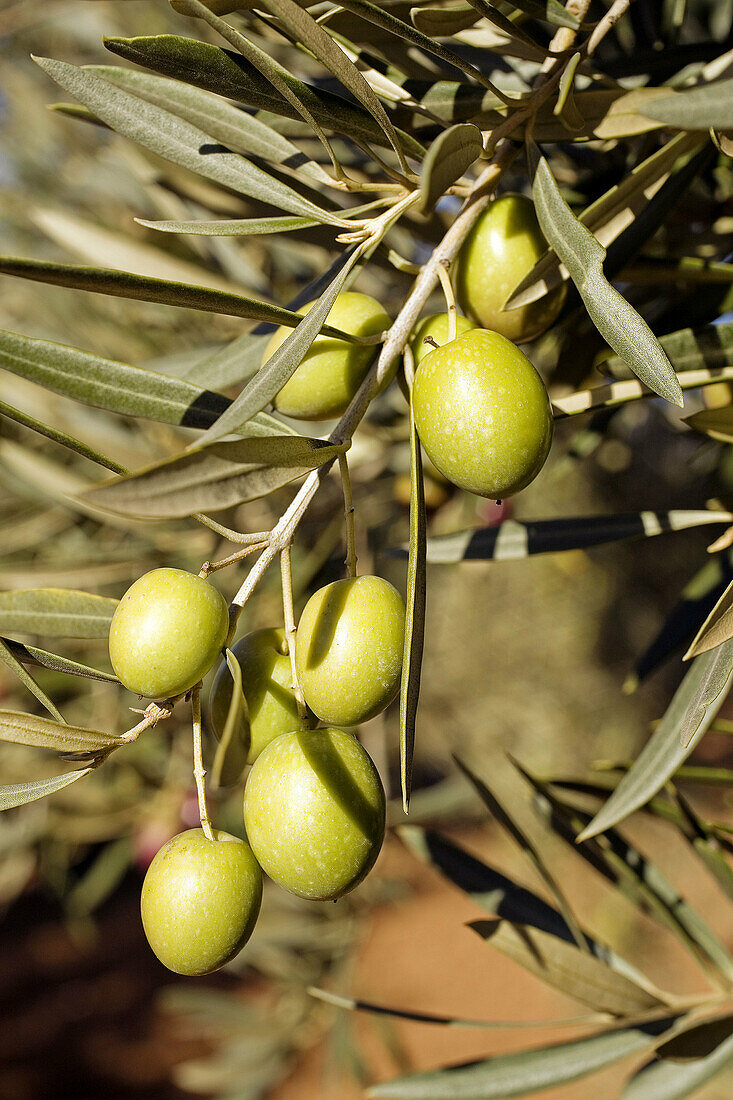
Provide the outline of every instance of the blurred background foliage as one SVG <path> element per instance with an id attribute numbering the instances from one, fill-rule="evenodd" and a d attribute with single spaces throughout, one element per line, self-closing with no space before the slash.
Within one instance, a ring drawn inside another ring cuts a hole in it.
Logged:
<path id="1" fill-rule="evenodd" d="M 143 943 L 136 897 L 144 868 L 165 838 L 197 821 L 186 720 L 176 716 L 68 791 L 5 816 L 0 827 L 0 994 L 4 1002 L 2 1097 L 218 1095 L 231 1098 L 357 1096 L 376 1078 L 551 1037 L 549 1033 L 445 1033 L 414 1023 L 355 1017 L 314 1002 L 306 988 L 317 984 L 424 1011 L 532 1018 L 570 1014 L 568 1001 L 457 933 L 459 919 L 476 911 L 389 839 L 375 875 L 338 906 L 308 904 L 269 889 L 256 937 L 224 974 L 184 985 L 162 971 Z M 536 774 L 588 778 L 599 758 L 624 762 L 633 756 L 679 681 L 683 648 L 733 573 L 727 552 L 709 557 L 706 528 L 520 561 L 431 567 L 412 824 L 433 824 L 522 880 L 525 865 L 495 826 L 476 828 L 484 808 L 450 760 L 455 752 L 479 765 L 496 739 Z M 235 238 L 154 234 L 132 220 L 252 216 L 257 206 L 171 166 L 103 129 L 47 110 L 57 93 L 29 55 L 60 57 L 78 64 L 108 63 L 101 36 L 192 32 L 213 43 L 214 33 L 152 0 L 11 0 L 0 5 L 0 252 L 106 266 L 233 289 L 284 305 L 329 265 L 331 255 L 320 226 L 294 236 Z M 672 406 L 652 400 L 560 425 L 548 468 L 517 502 L 499 506 L 458 492 L 428 469 L 427 492 L 431 535 L 505 520 L 699 507 L 709 498 L 731 503 L 730 448 L 690 431 Z M 1 589 L 60 586 L 117 596 L 143 571 L 164 563 L 194 570 L 225 553 L 227 544 L 187 521 L 154 524 L 104 518 L 74 496 L 98 476 L 91 465 L 5 419 L 0 421 Z M 174 374 L 246 331 L 247 324 L 231 318 L 3 278 L 0 326 Z M 394 385 L 372 407 L 351 451 L 360 563 L 403 586 L 404 562 L 386 553 L 406 536 L 409 498 L 409 449 L 402 394 Z M 3 373 L 1 399 L 88 442 L 133 468 L 182 448 L 186 429 L 119 418 L 78 404 Z M 647 258 L 726 259 L 733 219 L 731 162 L 720 156 L 679 197 L 646 247 Z M 559 873 L 581 916 L 675 986 L 694 979 L 677 943 L 558 849 Z M 342 571 L 343 534 L 339 484 L 330 476 L 300 527 L 293 560 L 297 602 Z M 601 344 L 572 296 L 559 326 L 531 350 L 557 395 L 601 381 L 592 361 Z M 121 732 L 131 724 L 130 697 L 106 685 L 40 669 L 36 678 L 74 724 Z M 638 308 L 651 310 L 663 331 L 719 318 L 733 302 L 728 286 L 638 282 L 629 293 Z M 581 208 L 601 194 L 626 171 L 625 146 L 611 142 L 557 148 L 552 164 L 568 198 Z M 710 904 L 710 920 L 731 947 L 733 929 L 697 864 L 663 823 L 646 820 L 633 828 L 687 892 Z M 655 81 L 679 69 L 655 36 L 662 3 L 639 3 L 607 45 L 619 72 L 639 52 L 657 50 Z M 690 2 L 678 45 L 710 40 L 714 57 L 730 45 L 731 2 Z M 392 821 L 401 821 L 394 707 L 362 732 L 394 799 Z M 357 284 L 395 314 L 411 282 L 379 251 Z M 0 771 L 6 784 L 54 772 L 50 753 L 1 744 Z M 448 199 L 435 214 L 397 235 L 413 263 L 423 261 L 457 207 Z M 269 530 L 290 497 L 285 490 L 236 510 L 225 521 L 243 530 Z M 246 608 L 245 630 L 280 621 L 279 577 L 272 573 Z M 699 813 L 723 822 L 733 820 L 725 786 L 684 786 Z M 3 709 L 42 711 L 3 666 L 0 685 Z M 240 794 L 221 791 L 213 801 L 218 825 L 241 831 Z M 65 655 L 107 669 L 104 642 L 65 640 Z M 731 766 L 728 734 L 709 736 L 695 761 Z M 729 386 L 695 392 L 683 414 L 730 402 Z M 262 32 L 268 49 L 284 63 L 291 56 L 282 40 Z M 501 189 L 524 189 L 524 169 L 517 163 Z M 588 1096 L 584 1082 L 547 1093 L 558 1098 Z M 724 1081 L 699 1094 L 713 1100 L 731 1095 Z M 617 1079 L 609 1076 L 597 1095 L 616 1095 Z M 526 75 L 518 60 L 510 66 L 519 85 Z M 637 159 L 655 145 L 642 136 Z M 475 980 L 466 990 L 459 960 Z M 301 54 L 304 74 L 318 70 Z"/>

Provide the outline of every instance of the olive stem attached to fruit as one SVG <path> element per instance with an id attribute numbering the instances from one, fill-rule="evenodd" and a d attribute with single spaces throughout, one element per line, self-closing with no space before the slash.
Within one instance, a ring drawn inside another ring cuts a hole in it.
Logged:
<path id="1" fill-rule="evenodd" d="M 354 507 L 351 483 L 346 452 L 341 452 L 338 457 L 341 480 L 343 493 L 346 535 L 346 562 L 348 577 L 356 577 L 357 563 L 354 517 Z"/>
<path id="2" fill-rule="evenodd" d="M 295 657 L 296 647 L 296 627 L 294 613 L 291 556 L 291 547 L 289 543 L 282 549 L 280 557 L 284 621 L 286 639 L 291 666 L 292 682 L 292 689 L 296 702 L 301 728 L 306 728 L 307 708 L 298 676 Z"/>
<path id="3" fill-rule="evenodd" d="M 445 298 L 446 302 L 448 317 L 448 342 L 453 341 L 457 335 L 457 311 L 455 299 L 455 294 L 449 274 L 450 261 L 443 261 L 437 268 L 437 272 Z"/>
<path id="4" fill-rule="evenodd" d="M 200 682 L 192 689 L 192 711 L 194 778 L 196 783 L 201 827 L 206 838 L 210 841 L 214 840 L 206 802 L 205 779 L 206 773 L 203 764 L 202 741 L 201 690 Z"/>
<path id="5" fill-rule="evenodd" d="M 146 730 L 156 725 L 159 720 L 170 717 L 173 708 L 171 703 L 160 704 L 155 702 L 150 702 L 143 713 L 143 718 L 138 724 L 127 731 L 120 737 L 120 741 L 126 743 L 132 743 Z"/>

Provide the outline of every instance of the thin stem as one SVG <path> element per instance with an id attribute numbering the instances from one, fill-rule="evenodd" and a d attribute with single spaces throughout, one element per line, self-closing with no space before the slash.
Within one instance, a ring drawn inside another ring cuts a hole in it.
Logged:
<path id="1" fill-rule="evenodd" d="M 343 493 L 347 549 L 346 561 L 348 576 L 353 579 L 356 575 L 357 563 L 354 518 L 354 507 L 351 483 L 346 452 L 340 452 L 338 458 Z"/>
<path id="2" fill-rule="evenodd" d="M 193 513 L 193 518 L 206 527 L 231 542 L 242 545 L 247 545 L 264 542 L 269 538 L 270 532 L 241 533 L 236 531 L 221 524 L 202 513 Z"/>
<path id="3" fill-rule="evenodd" d="M 296 638 L 296 629 L 294 613 L 291 559 L 291 545 L 287 544 L 281 551 L 281 571 L 284 621 L 285 631 L 291 665 L 292 687 L 296 702 L 301 728 L 305 726 L 307 710 L 304 698 L 297 674 L 295 658 Z"/>
<path id="4" fill-rule="evenodd" d="M 205 561 L 198 576 L 205 578 L 214 572 L 227 567 L 240 561 L 246 557 L 264 548 L 269 538 L 269 532 L 267 538 L 258 542 L 248 546 L 217 562 Z"/>
<path id="5" fill-rule="evenodd" d="M 132 743 L 147 729 L 156 725 L 158 721 L 169 717 L 172 712 L 172 703 L 165 703 L 161 704 L 150 702 L 143 713 L 143 718 L 138 724 L 127 731 L 121 736 L 120 741 L 126 743 Z"/>
<path id="6" fill-rule="evenodd" d="M 448 316 L 448 342 L 455 340 L 457 335 L 457 313 L 454 290 L 452 284 L 449 273 L 450 262 L 447 261 L 438 265 L 437 272 L 446 301 Z"/>
<path id="7" fill-rule="evenodd" d="M 211 841 L 215 839 L 212 830 L 206 803 L 205 778 L 206 773 L 203 764 L 201 706 L 200 696 L 201 692 L 201 683 L 194 687 L 192 694 L 193 757 L 194 767 L 193 772 L 198 795 L 199 813 L 201 827 L 207 840 Z"/>

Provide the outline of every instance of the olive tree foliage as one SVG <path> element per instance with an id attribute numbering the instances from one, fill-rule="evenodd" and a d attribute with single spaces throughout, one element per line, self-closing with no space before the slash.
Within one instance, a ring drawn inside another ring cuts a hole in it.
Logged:
<path id="1" fill-rule="evenodd" d="M 232 629 L 273 563 L 281 563 L 284 629 L 294 638 L 290 550 L 319 489 L 336 468 L 343 482 L 347 556 L 353 573 L 355 536 L 347 460 L 352 441 L 396 367 L 408 395 L 414 377 L 409 335 L 441 287 L 451 308 L 450 269 L 475 222 L 508 182 L 531 195 L 548 249 L 508 296 L 504 310 L 524 307 L 568 284 L 567 304 L 540 346 L 555 349 L 549 379 L 555 421 L 586 417 L 586 446 L 601 438 L 615 411 L 637 400 L 682 404 L 687 393 L 733 379 L 733 325 L 720 321 L 733 300 L 722 202 L 730 202 L 733 119 L 730 5 L 640 0 L 533 0 L 403 3 L 265 1 L 256 7 L 218 0 L 171 0 L 190 33 L 105 39 L 108 63 L 79 66 L 39 55 L 37 64 L 71 101 L 54 105 L 61 114 L 113 131 L 154 160 L 159 187 L 176 196 L 178 216 L 140 221 L 176 257 L 176 242 L 257 240 L 265 255 L 287 237 L 317 242 L 329 255 L 329 267 L 287 303 L 272 301 L 251 270 L 252 295 L 223 278 L 200 284 L 178 263 L 176 275 L 1 256 L 0 274 L 117 298 L 208 313 L 247 322 L 227 344 L 156 371 L 12 331 L 0 331 L 0 369 L 54 395 L 174 434 L 175 452 L 129 467 L 93 444 L 2 401 L 0 416 L 43 437 L 100 470 L 98 483 L 72 476 L 66 490 L 82 517 L 138 534 L 141 521 L 172 525 L 171 557 L 182 531 L 209 530 L 234 547 L 223 560 L 203 563 L 203 576 L 224 570 Z M 527 857 L 549 902 L 420 825 L 401 826 L 404 844 L 487 910 L 471 927 L 479 937 L 590 1010 L 566 1023 L 585 1034 L 550 1046 L 379 1084 L 369 1095 L 434 1100 L 522 1096 L 576 1079 L 635 1053 L 645 1059 L 622 1094 L 635 1100 L 689 1096 L 733 1061 L 733 958 L 705 920 L 616 828 L 635 810 L 671 821 L 733 903 L 729 829 L 698 817 L 676 785 L 685 779 L 730 786 L 732 775 L 684 763 L 715 721 L 733 675 L 733 632 L 728 557 L 733 539 L 733 516 L 721 506 L 525 522 L 431 536 L 427 524 L 420 441 L 406 400 L 401 415 L 411 448 L 409 543 L 392 551 L 406 562 L 407 612 L 399 708 L 402 803 L 408 813 L 416 739 L 428 565 L 512 559 L 717 524 L 723 529 L 710 549 L 725 565 L 686 609 L 684 625 L 671 621 L 636 671 L 645 676 L 681 633 L 689 639 L 689 668 L 638 759 L 580 784 L 527 772 L 497 751 L 477 771 L 458 761 L 467 781 Z M 110 693 L 120 690 L 113 675 L 26 641 L 106 638 L 117 601 L 77 589 L 38 586 L 0 592 L 0 657 L 47 714 L 0 711 L 0 739 L 57 752 L 73 769 L 0 787 L 0 808 L 8 811 L 62 791 L 125 752 L 185 700 L 152 703 L 124 733 L 69 725 L 34 669 L 97 680 Z M 554 835 L 662 926 L 672 930 L 712 983 L 708 999 L 668 993 L 580 925 L 546 855 Z M 303 432 L 272 410 L 276 398 L 321 333 L 374 349 L 373 366 L 327 439 Z M 358 338 L 327 324 L 334 301 L 375 264 L 405 288 L 387 329 Z M 680 203 L 698 193 L 704 222 L 681 255 L 660 251 L 657 234 Z M 269 530 L 240 532 L 225 525 L 217 513 L 284 492 L 285 507 Z M 733 405 L 728 401 L 687 417 L 689 428 L 723 446 L 733 443 Z M 443 1025 L 502 1026 L 500 1021 L 464 1021 L 413 1014 L 313 990 L 340 1008 L 386 1013 Z M 273 325 L 291 331 L 262 361 Z M 194 690 L 194 735 L 200 736 L 198 689 Z"/>

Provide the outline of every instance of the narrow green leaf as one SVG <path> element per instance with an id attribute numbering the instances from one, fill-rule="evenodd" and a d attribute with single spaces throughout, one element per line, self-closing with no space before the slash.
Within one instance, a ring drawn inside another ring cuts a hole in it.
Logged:
<path id="1" fill-rule="evenodd" d="M 659 1006 L 661 1002 L 624 976 L 616 972 L 591 955 L 580 951 L 577 946 L 525 924 L 518 924 L 504 920 L 471 921 L 468 926 L 492 946 L 547 984 L 562 991 L 566 995 L 598 1012 L 607 1013 L 621 1017 L 638 1015 Z"/>
<path id="2" fill-rule="evenodd" d="M 733 635 L 733 582 L 732 580 L 700 628 L 687 651 L 685 658 L 695 657 L 716 647 L 731 639 Z"/>
<path id="3" fill-rule="evenodd" d="M 206 429 L 233 403 L 225 396 L 189 382 L 123 363 L 102 358 L 71 347 L 0 330 L 0 367 L 52 391 L 89 405 L 126 416 L 141 417 L 183 427 Z M 283 423 L 261 412 L 238 432 L 244 435 L 281 435 L 289 430 Z"/>
<path id="4" fill-rule="evenodd" d="M 11 809 L 32 802 L 61 790 L 77 780 L 89 774 L 93 769 L 89 767 L 51 778 L 19 784 L 12 784 L 0 786 L 0 811 Z"/>
<path id="5" fill-rule="evenodd" d="M 60 752 L 103 752 L 120 743 L 120 738 L 96 730 L 62 724 L 45 718 L 18 712 L 0 710 L 0 740 L 33 747 L 50 749 Z"/>
<path id="6" fill-rule="evenodd" d="M 733 1033 L 733 1014 L 724 1014 L 700 1021 L 699 1019 L 688 1022 L 676 1029 L 672 1037 L 667 1039 L 656 1048 L 656 1056 L 661 1059 L 668 1059 L 677 1062 L 693 1061 L 710 1054 Z"/>
<path id="7" fill-rule="evenodd" d="M 433 831 L 412 826 L 402 826 L 397 830 L 401 840 L 415 856 L 442 874 L 447 880 L 467 894 L 478 906 L 494 916 L 518 925 L 526 925 L 571 944 L 576 944 L 575 933 L 562 914 L 533 892 L 511 880 L 491 866 L 469 854 L 459 847 Z M 583 932 L 583 938 L 590 954 L 617 973 L 623 975 L 657 999 L 656 992 L 646 978 L 624 958 L 613 951 L 605 944 Z"/>
<path id="8" fill-rule="evenodd" d="M 450 186 L 457 182 L 467 170 L 483 153 L 483 144 L 481 132 L 476 126 L 469 124 L 458 124 L 442 132 L 431 145 L 424 160 L 420 180 L 420 210 L 424 212 L 431 211 Z"/>
<path id="9" fill-rule="evenodd" d="M 298 324 L 226 410 L 197 442 L 197 446 L 213 443 L 247 422 L 269 404 L 295 371 L 319 333 L 323 330 L 330 311 L 348 276 L 360 257 L 359 248 L 352 248 L 343 252 L 341 256 L 342 266 L 331 283 L 305 315 L 299 318 Z"/>
<path id="10" fill-rule="evenodd" d="M 81 591 L 52 588 L 40 588 L 0 592 L 0 629 L 4 632 L 15 632 L 51 636 L 89 638 L 107 638 L 111 620 L 118 603 L 115 599 L 94 595 Z"/>
<path id="11" fill-rule="evenodd" d="M 686 131 L 717 129 L 728 131 L 733 127 L 733 79 L 725 79 L 701 85 L 687 91 L 673 92 L 655 100 L 641 109 L 649 118 Z"/>
<path id="12" fill-rule="evenodd" d="M 167 160 L 247 196 L 278 207 L 290 213 L 314 218 L 318 221 L 338 225 L 346 224 L 336 214 L 331 214 L 305 199 L 287 185 L 251 163 L 239 154 L 222 147 L 214 137 L 178 116 L 132 94 L 87 70 L 51 59 L 35 57 L 36 63 L 58 84 L 78 99 L 114 130 Z"/>
<path id="13" fill-rule="evenodd" d="M 436 1071 L 413 1074 L 371 1087 L 368 1092 L 368 1097 L 398 1100 L 504 1100 L 529 1094 L 585 1077 L 619 1060 L 652 1046 L 655 1035 L 672 1026 L 678 1017 L 670 1016 L 657 1024 L 606 1031 L 594 1036 L 554 1045 L 534 1048 Z"/>
<path id="14" fill-rule="evenodd" d="M 233 151 L 254 156 L 280 166 L 297 169 L 297 173 L 306 177 L 320 185 L 333 186 L 335 180 L 318 164 L 309 158 L 290 140 L 260 119 L 224 101 L 220 97 L 182 82 L 116 66 L 85 66 L 85 71 L 96 75 L 120 88 L 178 116 L 207 133 Z"/>
<path id="15" fill-rule="evenodd" d="M 197 40 L 174 35 L 127 38 L 111 37 L 104 40 L 107 49 L 137 64 L 239 101 L 250 106 L 289 118 L 300 119 L 301 115 L 250 62 L 240 55 Z M 278 72 L 293 94 L 322 126 L 381 147 L 390 144 L 381 128 L 366 110 L 333 93 L 309 86 L 278 66 Z M 398 131 L 400 142 L 408 154 L 420 159 L 426 152 L 420 143 L 402 131 Z"/>
<path id="16" fill-rule="evenodd" d="M 343 85 L 362 105 L 380 126 L 399 159 L 402 166 L 406 167 L 403 151 L 393 125 L 382 104 L 364 77 L 319 23 L 293 0 L 264 0 L 264 6 L 278 18 L 299 44 L 309 50 Z"/>
<path id="17" fill-rule="evenodd" d="M 481 17 L 481 13 L 469 4 L 460 7 L 446 8 L 414 7 L 410 9 L 410 18 L 416 29 L 427 36 L 438 37 L 451 37 L 458 32 L 474 25 Z"/>
<path id="18" fill-rule="evenodd" d="M 507 520 L 494 527 L 470 529 L 432 537 L 427 542 L 427 561 L 432 564 L 447 564 L 471 560 L 486 560 L 503 561 L 518 560 L 538 554 L 584 549 L 627 539 L 652 537 L 665 533 L 733 522 L 733 513 L 704 510 L 681 510 L 666 512 L 649 511 L 614 515 L 572 517 L 554 520 L 525 521 Z"/>
<path id="19" fill-rule="evenodd" d="M 584 301 L 589 314 L 599 331 L 640 380 L 661 396 L 677 405 L 683 405 L 682 392 L 671 363 L 646 322 L 606 279 L 603 273 L 605 250 L 591 233 L 578 221 L 563 198 L 544 157 L 540 157 L 533 177 L 533 192 L 538 219 L 545 237 L 565 264 Z"/>
<path id="20" fill-rule="evenodd" d="M 641 208 L 652 200 L 669 177 L 669 173 L 679 159 L 697 150 L 702 145 L 699 135 L 678 135 L 639 164 L 620 181 L 587 207 L 578 215 L 578 219 L 596 238 L 600 244 L 607 247 L 632 225 Z M 548 250 L 514 290 L 504 308 L 509 310 L 523 306 L 540 298 L 568 277 L 568 271 L 554 250 Z"/>
<path id="21" fill-rule="evenodd" d="M 713 721 L 726 695 L 733 669 L 733 641 L 729 641 L 695 659 L 672 700 L 661 722 L 631 768 L 622 779 L 608 800 L 578 839 L 582 841 L 597 835 L 630 815 L 655 796 L 698 744 Z"/>
<path id="22" fill-rule="evenodd" d="M 4 416 L 76 453 L 115 473 L 124 473 L 126 469 L 82 442 L 67 434 L 44 424 L 31 416 L 5 403 L 0 401 L 0 416 Z M 0 366 L 3 364 L 0 351 Z"/>
<path id="23" fill-rule="evenodd" d="M 124 271 L 3 256 L 0 260 L 0 273 L 70 288 L 108 295 L 210 312 L 292 327 L 300 321 L 300 317 L 289 310 L 250 298 L 206 287 L 133 274 Z"/>
<path id="24" fill-rule="evenodd" d="M 622 1100 L 681 1100 L 692 1095 L 706 1083 L 731 1065 L 733 1061 L 733 1035 L 729 1035 L 706 1057 L 681 1064 L 678 1062 L 654 1060 L 640 1069 L 627 1084 L 622 1094 Z"/>
<path id="25" fill-rule="evenodd" d="M 70 660 L 64 657 L 30 645 L 22 643 L 6 638 L 1 638 L 3 645 L 9 649 L 21 663 L 34 665 L 47 668 L 54 671 L 115 684 L 119 683 L 118 679 L 113 675 Z"/>
<path id="26" fill-rule="evenodd" d="M 247 333 L 235 339 L 204 359 L 193 364 L 182 376 L 186 379 L 195 379 L 199 384 L 204 383 L 215 390 L 225 389 L 249 380 L 260 369 L 269 334 L 260 336 L 256 331 Z M 247 431 L 264 417 L 272 421 L 275 426 L 280 423 L 266 414 L 260 413 L 249 421 L 243 430 Z"/>
<path id="27" fill-rule="evenodd" d="M 558 0 L 511 0 L 511 6 L 539 19 L 543 20 L 553 25 L 576 29 L 580 27 L 580 20 L 574 13 L 570 11 Z"/>
<path id="28" fill-rule="evenodd" d="M 264 496 L 308 472 L 334 460 L 340 448 L 321 440 L 296 436 L 279 436 L 218 443 L 156 463 L 125 478 L 105 483 L 86 494 L 95 506 L 115 513 L 143 518 L 171 518 L 186 517 L 198 512 L 216 511 Z"/>
<path id="29" fill-rule="evenodd" d="M 561 888 L 546 859 L 547 833 L 545 827 L 538 823 L 530 805 L 530 787 L 495 744 L 486 752 L 486 766 L 490 765 L 491 785 L 479 777 L 463 762 L 454 756 L 457 765 L 472 785 L 489 811 L 509 834 L 552 894 L 578 946 L 587 951 L 589 947 L 587 941 Z"/>
<path id="30" fill-rule="evenodd" d="M 404 813 L 409 813 L 416 720 L 419 697 L 425 626 L 426 588 L 426 520 L 423 473 L 420 444 L 411 410 L 410 419 L 411 492 L 410 497 L 410 535 L 407 574 L 407 591 L 405 635 L 400 693 L 400 745 L 401 779 Z"/>
<path id="31" fill-rule="evenodd" d="M 0 659 L 17 677 L 24 685 L 58 722 L 64 723 L 65 720 L 53 702 L 23 666 L 12 651 L 4 641 L 0 638 Z M 0 724 L 0 737 L 2 737 L 1 728 Z"/>
<path id="32" fill-rule="evenodd" d="M 720 442 L 733 443 L 733 404 L 721 407 L 706 409 L 683 419 L 693 429 L 707 435 Z M 733 343 L 732 341 L 731 350 L 733 358 Z"/>
<path id="33" fill-rule="evenodd" d="M 145 227 L 167 233 L 230 237 L 247 236 L 262 236 L 278 233 L 292 232 L 318 224 L 314 219 L 290 216 L 277 216 L 269 218 L 230 219 L 180 221 L 153 221 L 137 218 L 136 222 Z"/>
<path id="34" fill-rule="evenodd" d="M 229 786 L 240 782 L 247 759 L 251 742 L 251 733 L 247 701 L 243 690 L 241 665 L 228 647 L 225 651 L 225 659 L 232 681 L 232 689 L 224 727 L 217 746 L 211 770 L 211 782 L 214 787 Z"/>

